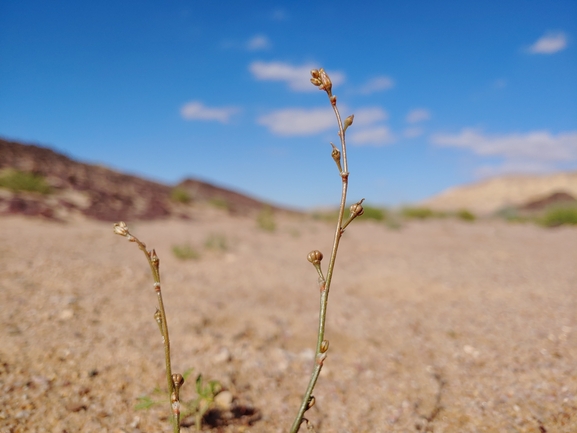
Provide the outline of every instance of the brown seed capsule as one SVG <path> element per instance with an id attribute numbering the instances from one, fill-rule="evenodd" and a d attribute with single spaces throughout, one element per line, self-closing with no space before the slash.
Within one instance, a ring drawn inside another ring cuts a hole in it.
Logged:
<path id="1" fill-rule="evenodd" d="M 364 210 L 361 203 L 362 203 L 362 201 L 352 205 L 350 208 L 350 217 L 353 218 L 362 215 L 364 212 Z"/>
<path id="2" fill-rule="evenodd" d="M 310 71 L 312 77 L 315 78 L 319 78 L 319 71 L 315 69 L 314 69 Z"/>
<path id="3" fill-rule="evenodd" d="M 314 264 L 318 264 L 322 261 L 323 257 L 323 255 L 320 251 L 316 250 L 314 250 L 310 252 L 307 257 L 307 260 L 314 265 Z"/>
<path id="4" fill-rule="evenodd" d="M 329 345 L 329 341 L 327 340 L 323 340 L 321 343 L 320 349 L 321 353 L 324 353 L 328 351 Z"/>
<path id="5" fill-rule="evenodd" d="M 173 374 L 172 376 L 172 380 L 175 386 L 175 387 L 179 387 L 184 383 L 184 379 L 182 375 L 180 374 Z"/>

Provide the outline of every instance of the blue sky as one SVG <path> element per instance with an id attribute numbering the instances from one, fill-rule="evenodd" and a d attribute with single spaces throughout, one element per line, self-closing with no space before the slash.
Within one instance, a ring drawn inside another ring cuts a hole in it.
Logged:
<path id="1" fill-rule="evenodd" d="M 0 3 L 0 137 L 49 146 L 74 158 L 172 184 L 188 176 L 207 180 L 280 204 L 304 208 L 338 203 L 341 182 L 330 155 L 330 142 L 338 143 L 337 129 L 326 95 L 308 82 L 310 68 L 325 67 L 332 79 L 343 117 L 355 113 L 355 122 L 348 132 L 351 201 L 364 197 L 371 203 L 393 205 L 419 201 L 450 187 L 489 176 L 513 173 L 544 173 L 577 169 L 577 3 L 573 1 L 406 1 L 400 2 L 300 1 L 100 1 L 94 2 L 21 0 Z"/>

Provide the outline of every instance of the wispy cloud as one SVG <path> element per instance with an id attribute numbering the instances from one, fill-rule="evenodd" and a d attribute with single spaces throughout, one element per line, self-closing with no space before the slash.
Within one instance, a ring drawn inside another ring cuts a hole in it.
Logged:
<path id="1" fill-rule="evenodd" d="M 532 162 L 559 161 L 577 161 L 577 131 L 564 132 L 555 135 L 547 131 L 534 131 L 523 134 L 489 135 L 485 135 L 474 129 L 466 128 L 457 134 L 436 134 L 431 137 L 432 143 L 439 146 L 468 149 L 477 155 L 486 156 L 496 156 L 505 158 L 510 161 Z"/>
<path id="2" fill-rule="evenodd" d="M 223 123 L 228 123 L 232 115 L 233 115 L 240 111 L 238 107 L 208 107 L 199 101 L 192 101 L 182 105 L 180 112 L 181 116 L 186 120 L 213 121 L 217 121 Z"/>
<path id="3" fill-rule="evenodd" d="M 249 51 L 256 51 L 265 50 L 269 49 L 272 45 L 269 39 L 266 35 L 255 35 L 247 41 L 246 46 Z"/>
<path id="4" fill-rule="evenodd" d="M 423 128 L 418 126 L 413 126 L 415 127 L 410 127 L 405 129 L 403 132 L 403 136 L 407 138 L 415 138 L 421 136 L 424 132 Z"/>
<path id="5" fill-rule="evenodd" d="M 374 123 L 386 120 L 389 118 L 389 113 L 380 107 L 367 107 L 361 108 L 355 111 L 354 124 L 355 127 L 365 126 L 374 124 Z M 342 107 L 344 108 L 339 110 L 344 113 L 347 107 Z"/>
<path id="6" fill-rule="evenodd" d="M 504 175 L 513 174 L 546 174 L 557 170 L 554 164 L 534 161 L 507 161 L 503 163 L 494 165 L 483 165 L 475 170 L 475 177 L 484 178 Z"/>
<path id="7" fill-rule="evenodd" d="M 378 76 L 371 79 L 366 83 L 360 87 L 359 92 L 360 93 L 365 95 L 374 93 L 390 89 L 390 88 L 394 87 L 394 82 L 391 77 L 385 76 Z"/>
<path id="8" fill-rule="evenodd" d="M 567 39 L 566 35 L 562 32 L 558 32 L 554 33 L 551 32 L 544 35 L 540 38 L 532 45 L 528 48 L 528 52 L 532 54 L 552 54 L 562 50 L 566 48 L 567 44 Z"/>
<path id="9" fill-rule="evenodd" d="M 299 108 L 294 108 L 279 110 L 269 114 L 261 116 L 257 119 L 257 123 L 268 128 L 272 133 L 283 136 L 299 136 L 315 134 L 335 127 L 335 120 L 333 111 L 330 107 L 328 108 L 305 109 Z"/>
<path id="10" fill-rule="evenodd" d="M 307 64 L 300 66 L 294 66 L 287 63 L 279 62 L 269 62 L 255 61 L 249 65 L 249 70 L 257 80 L 268 81 L 278 81 L 285 82 L 292 90 L 300 92 L 312 92 L 318 89 L 310 83 L 310 70 L 319 67 L 313 64 Z M 327 71 L 334 85 L 342 84 L 345 80 L 344 74 L 339 72 Z"/>
<path id="11" fill-rule="evenodd" d="M 271 19 L 277 21 L 285 21 L 289 19 L 289 15 L 287 11 L 286 10 L 281 8 L 276 8 L 271 14 Z"/>
<path id="12" fill-rule="evenodd" d="M 388 126 L 380 125 L 382 126 L 377 126 L 369 127 L 358 130 L 351 129 L 350 133 L 348 135 L 351 144 L 361 146 L 382 146 L 393 143 L 395 139 Z"/>
<path id="13" fill-rule="evenodd" d="M 409 112 L 406 117 L 406 122 L 413 124 L 428 120 L 432 117 L 429 110 L 422 108 L 417 108 L 419 109 L 414 109 Z"/>

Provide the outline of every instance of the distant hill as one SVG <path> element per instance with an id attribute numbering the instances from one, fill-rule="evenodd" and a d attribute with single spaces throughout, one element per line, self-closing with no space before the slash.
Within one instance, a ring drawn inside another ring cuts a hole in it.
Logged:
<path id="1" fill-rule="evenodd" d="M 35 192 L 17 191 L 13 188 L 0 186 L 0 215 L 20 214 L 66 220 L 67 219 L 82 217 L 108 221 L 129 220 L 145 220 L 172 217 L 188 218 L 194 204 L 211 202 L 233 213 L 242 214 L 258 211 L 268 204 L 242 194 L 198 180 L 188 179 L 175 186 L 166 185 L 119 172 L 100 166 L 79 162 L 48 148 L 0 139 L 0 180 L 15 172 L 23 172 L 44 180 L 51 191 L 48 195 Z M 272 210 L 281 211 L 285 210 L 271 205 Z"/>
<path id="2" fill-rule="evenodd" d="M 556 198 L 563 198 L 567 200 L 577 197 L 577 172 L 566 172 L 547 175 L 521 175 L 497 177 L 472 184 L 448 189 L 440 194 L 420 203 L 435 210 L 446 211 L 452 211 L 460 209 L 467 209 L 478 214 L 490 214 L 506 207 L 522 208 L 532 203 L 544 201 L 546 202 Z"/>

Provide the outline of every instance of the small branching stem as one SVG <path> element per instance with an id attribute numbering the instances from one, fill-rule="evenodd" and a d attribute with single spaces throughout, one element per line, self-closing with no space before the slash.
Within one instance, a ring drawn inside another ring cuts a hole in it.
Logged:
<path id="1" fill-rule="evenodd" d="M 297 433 L 304 420 L 304 414 L 311 406 L 312 393 L 318 379 L 325 359 L 327 355 L 328 343 L 325 338 L 326 319 L 329 293 L 339 246 L 340 240 L 344 232 L 344 227 L 349 224 L 350 220 L 343 226 L 348 186 L 348 165 L 346 149 L 345 132 L 336 101 L 337 97 L 332 95 L 330 79 L 321 68 L 319 71 L 312 71 L 313 78 L 311 82 L 322 90 L 326 91 L 337 120 L 342 153 L 342 168 L 334 144 L 333 148 L 333 157 L 339 169 L 342 182 L 341 198 L 331 254 L 326 276 L 321 284 L 318 335 L 316 348 L 315 363 L 306 391 L 304 395 L 297 415 L 291 427 L 290 433 Z M 347 121 L 347 128 L 352 122 L 352 116 Z M 306 419 L 307 427 L 312 428 L 310 424 Z"/>
<path id="2" fill-rule="evenodd" d="M 171 409 L 173 425 L 173 433 L 180 433 L 180 411 L 179 390 L 183 380 L 181 375 L 176 375 L 173 377 L 171 365 L 170 341 L 164 304 L 162 296 L 159 263 L 159 259 L 154 249 L 152 251 L 148 251 L 145 244 L 130 233 L 125 223 L 121 222 L 114 225 L 114 229 L 115 233 L 126 237 L 129 241 L 137 244 L 139 248 L 144 254 L 149 264 L 154 282 L 153 286 L 157 295 L 158 307 L 154 315 L 155 320 L 159 327 L 162 337 L 164 349 L 166 375 Z"/>

